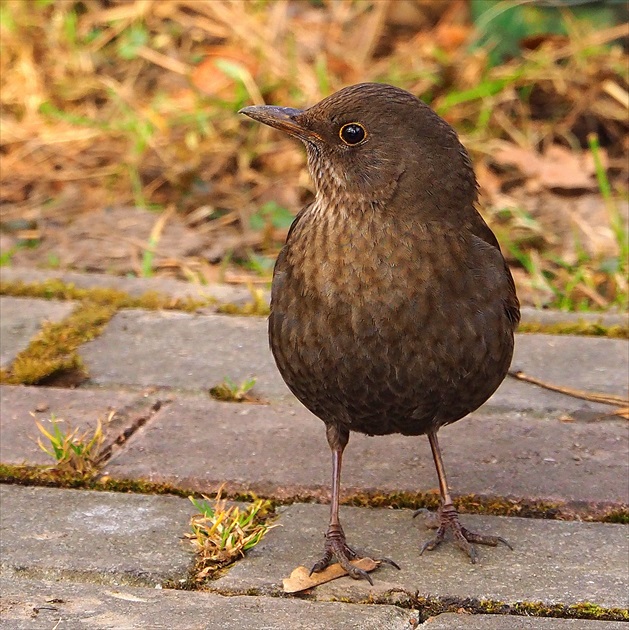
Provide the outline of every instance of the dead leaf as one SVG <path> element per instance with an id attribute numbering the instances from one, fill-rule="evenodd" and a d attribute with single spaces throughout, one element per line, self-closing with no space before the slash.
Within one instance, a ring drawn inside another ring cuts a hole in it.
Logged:
<path id="1" fill-rule="evenodd" d="M 251 75 L 255 76 L 258 67 L 258 63 L 254 56 L 242 49 L 231 46 L 210 46 L 205 49 L 206 57 L 195 66 L 191 73 L 191 83 L 201 91 L 207 94 L 229 100 L 235 99 L 235 79 L 227 75 L 215 64 L 216 60 L 222 60 L 241 68 Z"/>
<path id="2" fill-rule="evenodd" d="M 578 154 L 562 146 L 555 144 L 548 147 L 544 154 L 540 154 L 533 150 L 506 143 L 492 155 L 497 164 L 515 167 L 526 177 L 536 180 L 539 184 L 548 189 L 575 190 L 593 190 L 597 188 L 594 165 L 589 153 Z"/>
<path id="3" fill-rule="evenodd" d="M 309 569 L 303 566 L 300 566 L 293 570 L 289 577 L 283 579 L 283 590 L 287 593 L 296 593 L 308 589 L 344 576 L 348 574 L 337 562 L 329 566 L 322 571 L 309 575 Z M 351 564 L 367 572 L 371 572 L 378 567 L 380 563 L 370 558 L 366 557 L 351 562 Z"/>

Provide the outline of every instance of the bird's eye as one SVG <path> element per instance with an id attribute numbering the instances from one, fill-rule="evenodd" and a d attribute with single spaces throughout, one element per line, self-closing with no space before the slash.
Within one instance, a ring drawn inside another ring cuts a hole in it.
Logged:
<path id="1" fill-rule="evenodd" d="M 345 124 L 340 130 L 339 135 L 344 143 L 351 146 L 359 144 L 364 141 L 367 136 L 367 134 L 363 126 L 356 122 Z"/>

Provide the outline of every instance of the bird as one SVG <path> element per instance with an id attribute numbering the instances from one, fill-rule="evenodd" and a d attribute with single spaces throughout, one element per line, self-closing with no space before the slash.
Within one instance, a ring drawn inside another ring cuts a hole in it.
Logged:
<path id="1" fill-rule="evenodd" d="M 311 575 L 337 561 L 351 577 L 374 583 L 369 574 L 351 563 L 360 556 L 347 542 L 339 517 L 342 458 L 352 431 L 373 436 L 398 433 L 407 436 L 427 435 L 433 456 L 440 490 L 436 535 L 422 546 L 419 555 L 450 539 L 476 563 L 478 556 L 474 544 L 510 545 L 503 537 L 477 534 L 462 526 L 449 489 L 437 434 L 440 428 L 461 419 L 482 405 L 502 383 L 510 366 L 520 312 L 514 282 L 495 235 L 480 215 L 478 186 L 472 162 L 453 128 L 421 99 L 403 89 L 383 83 L 362 83 L 345 87 L 305 110 L 269 105 L 246 106 L 239 112 L 302 141 L 315 191 L 314 199 L 296 215 L 274 266 L 268 327 L 270 348 L 283 380 L 301 403 L 324 422 L 332 459 L 330 518 L 321 559 L 312 566 Z M 393 560 L 381 557 L 380 561 L 399 567 Z"/>

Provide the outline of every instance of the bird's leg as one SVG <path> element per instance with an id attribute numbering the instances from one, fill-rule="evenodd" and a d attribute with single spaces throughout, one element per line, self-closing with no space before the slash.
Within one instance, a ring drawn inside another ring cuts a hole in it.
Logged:
<path id="1" fill-rule="evenodd" d="M 446 534 L 449 532 L 455 544 L 469 556 L 473 564 L 477 562 L 477 553 L 472 543 L 496 546 L 501 542 L 511 549 L 511 545 L 502 537 L 478 534 L 470 531 L 461 525 L 457 511 L 452 502 L 448 487 L 440 449 L 437 438 L 436 432 L 429 432 L 428 436 L 434 460 L 438 478 L 442 504 L 438 512 L 437 532 L 435 537 L 423 545 L 420 555 L 425 551 L 434 549 L 445 540 Z M 417 511 L 413 516 L 421 512 Z"/>
<path id="2" fill-rule="evenodd" d="M 340 485 L 343 452 L 349 440 L 349 431 L 334 425 L 326 425 L 327 439 L 333 454 L 333 472 L 330 517 L 329 526 L 325 536 L 325 547 L 323 556 L 312 568 L 309 574 L 322 571 L 335 559 L 353 579 L 365 579 L 373 586 L 373 581 L 367 572 L 351 564 L 352 560 L 356 559 L 358 555 L 352 548 L 347 545 L 345 535 L 339 519 L 339 507 Z M 399 569 L 398 565 L 390 559 L 380 557 L 377 561 L 387 563 Z"/>

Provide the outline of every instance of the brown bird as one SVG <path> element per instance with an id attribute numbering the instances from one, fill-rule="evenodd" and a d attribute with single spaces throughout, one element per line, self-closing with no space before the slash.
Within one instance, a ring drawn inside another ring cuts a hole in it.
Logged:
<path id="1" fill-rule="evenodd" d="M 368 574 L 349 563 L 358 556 L 348 544 L 338 516 L 342 456 L 352 430 L 371 435 L 428 435 L 434 459 L 442 498 L 437 535 L 420 550 L 433 550 L 448 535 L 475 563 L 477 555 L 471 542 L 496 546 L 503 538 L 472 533 L 461 525 L 448 488 L 437 436 L 439 427 L 457 421 L 482 405 L 504 380 L 513 354 L 514 330 L 520 317 L 514 283 L 496 238 L 477 210 L 477 181 L 468 155 L 453 129 L 421 100 L 401 89 L 386 84 L 364 83 L 343 89 L 306 110 L 269 106 L 245 107 L 241 113 L 300 139 L 306 146 L 309 168 L 316 187 L 316 198 L 297 215 L 275 265 L 269 323 L 270 345 L 281 375 L 297 398 L 325 423 L 328 442 L 333 454 L 331 513 L 324 554 L 311 571 L 322 571 L 334 558 L 352 577 L 372 580 Z"/>

